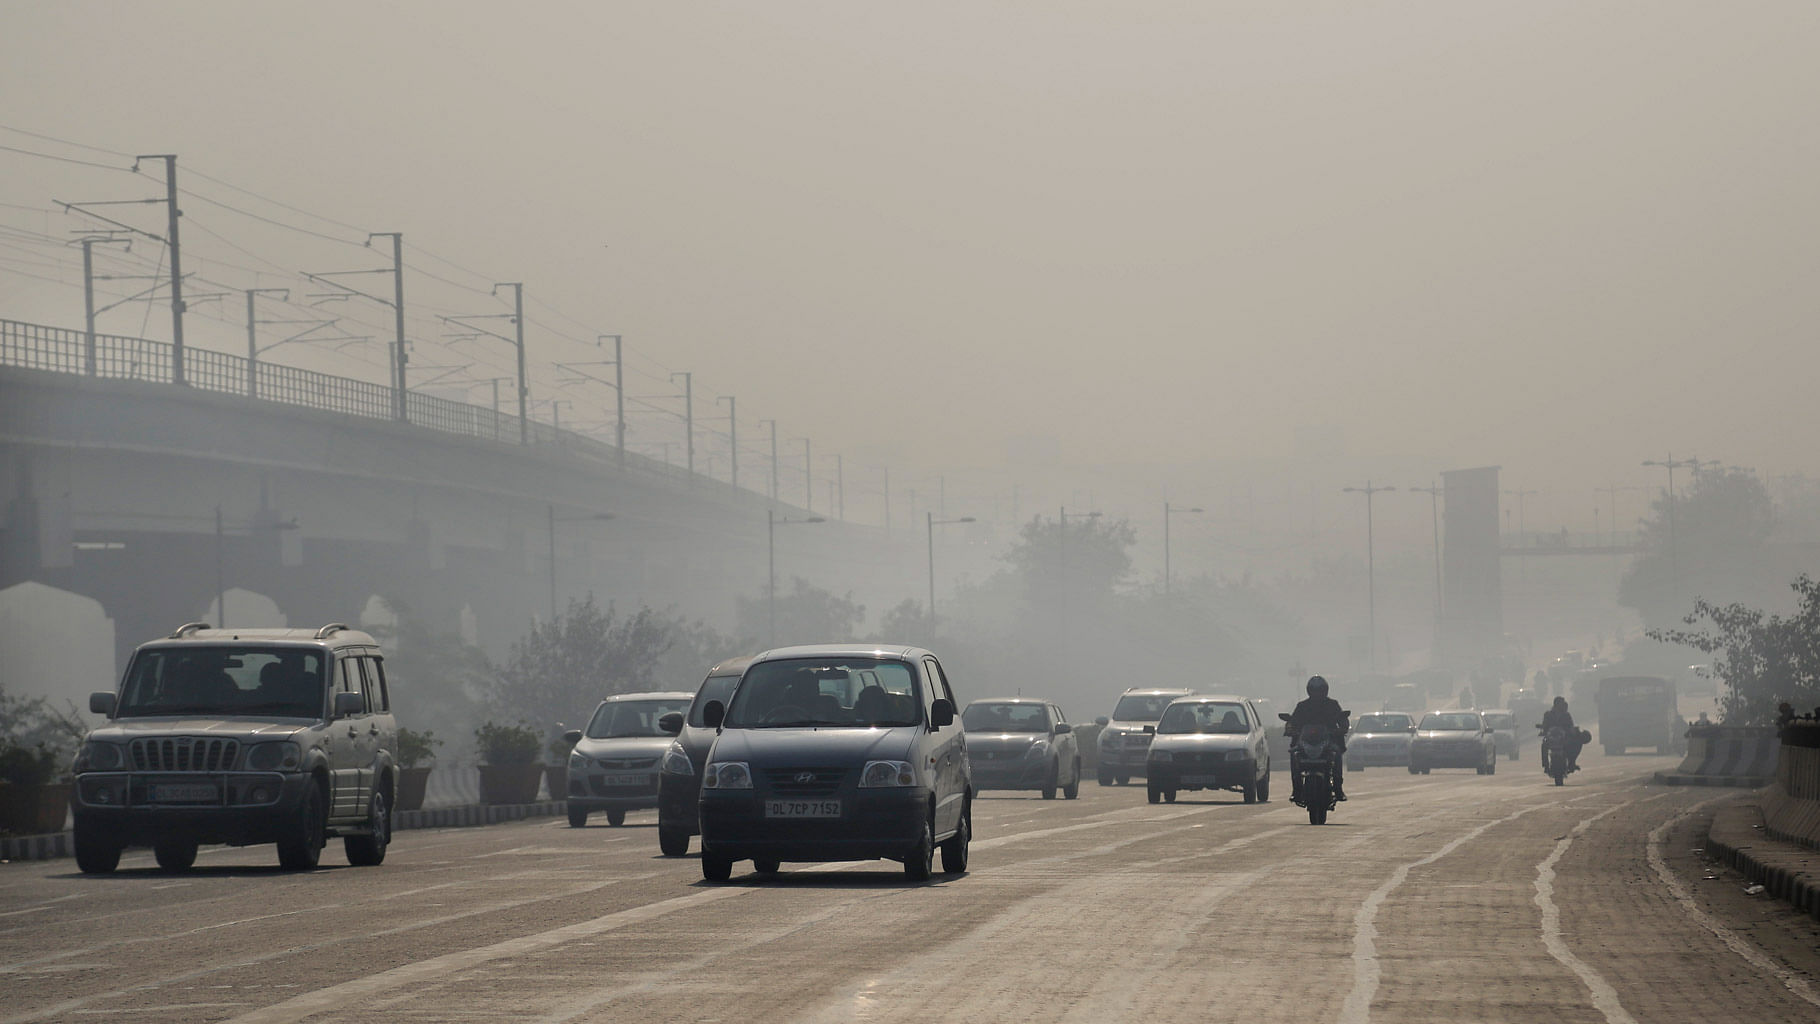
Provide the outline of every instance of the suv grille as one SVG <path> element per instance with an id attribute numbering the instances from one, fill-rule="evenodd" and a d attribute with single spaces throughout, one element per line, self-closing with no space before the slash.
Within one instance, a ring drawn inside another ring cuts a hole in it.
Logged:
<path id="1" fill-rule="evenodd" d="M 764 769 L 764 774 L 770 791 L 779 794 L 797 796 L 821 796 L 834 794 L 838 791 L 845 773 L 845 769 L 833 767 L 820 767 L 812 768 L 792 767 Z"/>
<path id="2" fill-rule="evenodd" d="M 194 771 L 209 772 L 226 771 L 233 768 L 238 756 L 239 741 L 230 739 L 177 737 L 133 740 L 130 745 L 133 770 L 141 771 Z"/>

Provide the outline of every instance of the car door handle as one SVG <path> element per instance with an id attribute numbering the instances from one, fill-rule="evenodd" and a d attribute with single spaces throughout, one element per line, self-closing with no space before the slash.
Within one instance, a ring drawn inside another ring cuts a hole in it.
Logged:
<path id="1" fill-rule="evenodd" d="M 348 736 L 351 738 L 355 738 L 357 735 L 356 730 L 353 726 L 349 726 L 348 731 Z"/>

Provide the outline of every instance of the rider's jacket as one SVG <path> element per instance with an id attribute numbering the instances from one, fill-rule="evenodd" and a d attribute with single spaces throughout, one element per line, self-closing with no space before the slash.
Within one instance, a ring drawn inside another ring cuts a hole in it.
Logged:
<path id="1" fill-rule="evenodd" d="M 1543 714 L 1542 726 L 1547 729 L 1558 725 L 1568 731 L 1570 735 L 1578 732 L 1571 714 L 1566 708 L 1551 708 Z"/>
<path id="2" fill-rule="evenodd" d="M 1293 736 L 1304 725 L 1318 723 L 1325 724 L 1337 734 L 1343 737 L 1349 729 L 1349 718 L 1338 702 L 1330 697 L 1311 697 L 1301 701 L 1296 705 L 1286 726 L 1286 734 Z"/>

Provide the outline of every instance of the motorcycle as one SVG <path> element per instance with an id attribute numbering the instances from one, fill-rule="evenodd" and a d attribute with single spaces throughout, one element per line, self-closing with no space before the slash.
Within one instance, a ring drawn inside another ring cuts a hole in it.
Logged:
<path id="1" fill-rule="evenodd" d="M 1302 727 L 1299 735 L 1291 736 L 1294 770 L 1297 774 L 1302 805 L 1306 807 L 1311 825 L 1324 825 L 1329 812 L 1338 805 L 1334 782 L 1334 770 L 1342 754 L 1338 736 L 1324 723 L 1311 723 Z M 1292 718 L 1288 713 L 1279 713 L 1278 717 L 1287 723 Z"/>
<path id="2" fill-rule="evenodd" d="M 1537 729 L 1542 732 L 1542 759 L 1545 772 L 1553 779 L 1556 786 L 1563 786 L 1565 778 L 1568 773 L 1568 731 L 1562 726 L 1545 726 L 1538 724 Z"/>

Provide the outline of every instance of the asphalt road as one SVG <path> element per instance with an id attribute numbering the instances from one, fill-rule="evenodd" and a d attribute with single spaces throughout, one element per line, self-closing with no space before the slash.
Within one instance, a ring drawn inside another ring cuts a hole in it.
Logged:
<path id="1" fill-rule="evenodd" d="M 828 1021 L 1243 1021 L 1802 1022 L 1820 1020 L 1820 928 L 1706 864 L 1696 852 L 1702 809 L 1731 793 L 1645 785 L 1668 758 L 1585 756 L 1585 770 L 1557 789 L 1539 772 L 1532 747 L 1494 775 L 1373 769 L 1349 778 L 1351 796 L 1325 828 L 1309 826 L 1278 775 L 1271 804 L 1246 807 L 1234 793 L 1150 806 L 1141 787 L 1084 787 L 1078 801 L 989 793 L 978 800 L 971 871 L 908 885 L 895 862 L 792 866 L 762 882 L 742 863 L 727 886 L 704 885 L 697 859 L 659 856 L 652 812 L 633 813 L 626 827 L 573 830 L 558 820 L 400 834 L 382 868 L 350 869 L 333 844 L 316 873 L 279 873 L 271 847 L 205 849 L 189 874 L 160 874 L 147 852 L 129 852 L 116 876 L 82 877 L 68 860 L 0 865 L 0 1021 Z"/>

